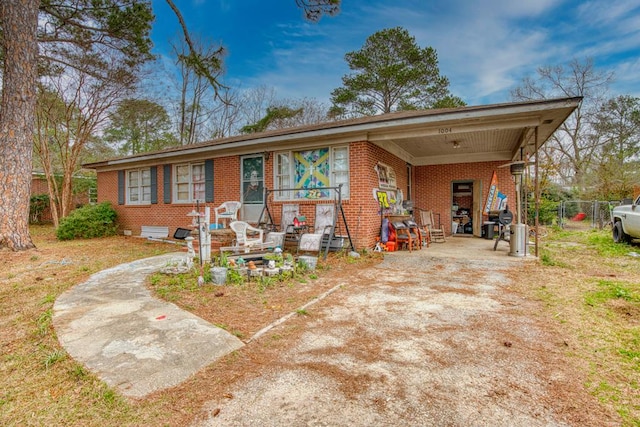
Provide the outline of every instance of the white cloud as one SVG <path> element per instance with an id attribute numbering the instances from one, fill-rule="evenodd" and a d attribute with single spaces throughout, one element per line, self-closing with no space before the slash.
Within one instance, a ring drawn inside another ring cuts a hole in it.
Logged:
<path id="1" fill-rule="evenodd" d="M 344 0 L 341 15 L 334 18 L 323 18 L 319 24 L 311 24 L 297 18 L 292 20 L 264 16 L 264 25 L 248 29 L 239 27 L 237 31 L 251 31 L 261 44 L 238 64 L 238 57 L 233 58 L 236 67 L 228 78 L 241 81 L 244 88 L 264 85 L 276 87 L 278 96 L 293 98 L 312 97 L 328 102 L 331 90 L 341 85 L 341 77 L 349 72 L 343 54 L 360 48 L 368 36 L 385 28 L 403 26 L 413 35 L 420 46 L 431 46 L 437 49 L 441 73 L 450 78 L 452 92 L 473 105 L 491 102 L 503 102 L 509 100 L 509 90 L 520 83 L 523 77 L 535 75 L 537 68 L 546 65 L 562 65 L 574 58 L 593 57 L 597 66 L 615 68 L 619 83 L 615 87 L 623 93 L 638 93 L 640 44 L 640 6 L 629 0 L 541 0 L 531 1 L 493 0 L 474 1 L 464 0 L 395 0 Z M 218 11 L 230 8 L 237 9 L 241 5 L 230 0 L 217 0 Z M 192 0 L 203 5 L 203 0 Z"/>

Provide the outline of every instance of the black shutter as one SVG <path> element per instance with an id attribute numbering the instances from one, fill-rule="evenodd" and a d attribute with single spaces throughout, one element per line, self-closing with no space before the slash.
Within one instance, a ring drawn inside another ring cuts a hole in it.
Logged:
<path id="1" fill-rule="evenodd" d="M 157 192 L 157 168 L 158 167 L 154 166 L 150 168 L 150 177 L 151 181 L 150 185 L 151 189 L 150 200 L 151 204 L 156 204 L 158 203 Z"/>
<path id="2" fill-rule="evenodd" d="M 214 201 L 213 170 L 213 160 L 210 159 L 205 161 L 205 202 L 211 203 Z"/>
<path id="3" fill-rule="evenodd" d="M 164 165 L 163 180 L 163 200 L 165 204 L 170 204 L 172 200 L 171 193 L 172 195 L 171 182 L 171 177 L 172 169 L 171 165 Z"/>
<path id="4" fill-rule="evenodd" d="M 124 170 L 120 170 L 119 172 L 118 170 L 118 204 L 120 205 L 124 205 L 125 203 L 125 172 Z"/>

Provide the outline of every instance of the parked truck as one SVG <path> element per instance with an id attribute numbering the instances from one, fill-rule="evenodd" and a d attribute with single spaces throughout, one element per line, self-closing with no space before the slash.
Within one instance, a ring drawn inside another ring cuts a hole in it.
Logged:
<path id="1" fill-rule="evenodd" d="M 619 243 L 625 242 L 627 243 L 634 239 L 640 239 L 640 195 L 633 202 L 632 204 L 626 204 L 615 207 L 612 212 L 612 233 L 614 242 Z"/>

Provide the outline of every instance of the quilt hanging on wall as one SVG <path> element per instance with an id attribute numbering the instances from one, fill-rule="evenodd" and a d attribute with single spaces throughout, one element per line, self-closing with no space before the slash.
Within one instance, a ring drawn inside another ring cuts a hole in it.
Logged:
<path id="1" fill-rule="evenodd" d="M 295 198 L 321 199 L 330 197 L 330 190 L 322 190 L 322 187 L 330 187 L 330 152 L 329 148 L 321 148 L 321 149 L 301 151 L 294 153 L 295 181 Z"/>

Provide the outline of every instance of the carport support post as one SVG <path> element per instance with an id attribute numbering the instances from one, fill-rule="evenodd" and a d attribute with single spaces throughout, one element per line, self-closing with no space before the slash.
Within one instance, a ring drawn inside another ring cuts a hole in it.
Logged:
<path id="1" fill-rule="evenodd" d="M 539 156 L 538 152 L 539 148 L 538 133 L 538 128 L 536 125 L 535 132 L 535 161 L 534 165 L 535 175 L 535 216 L 534 220 L 535 234 L 534 241 L 535 239 L 535 256 L 538 257 L 539 255 L 539 218 L 540 196 L 541 198 L 540 190 L 541 192 L 539 181 Z"/>

